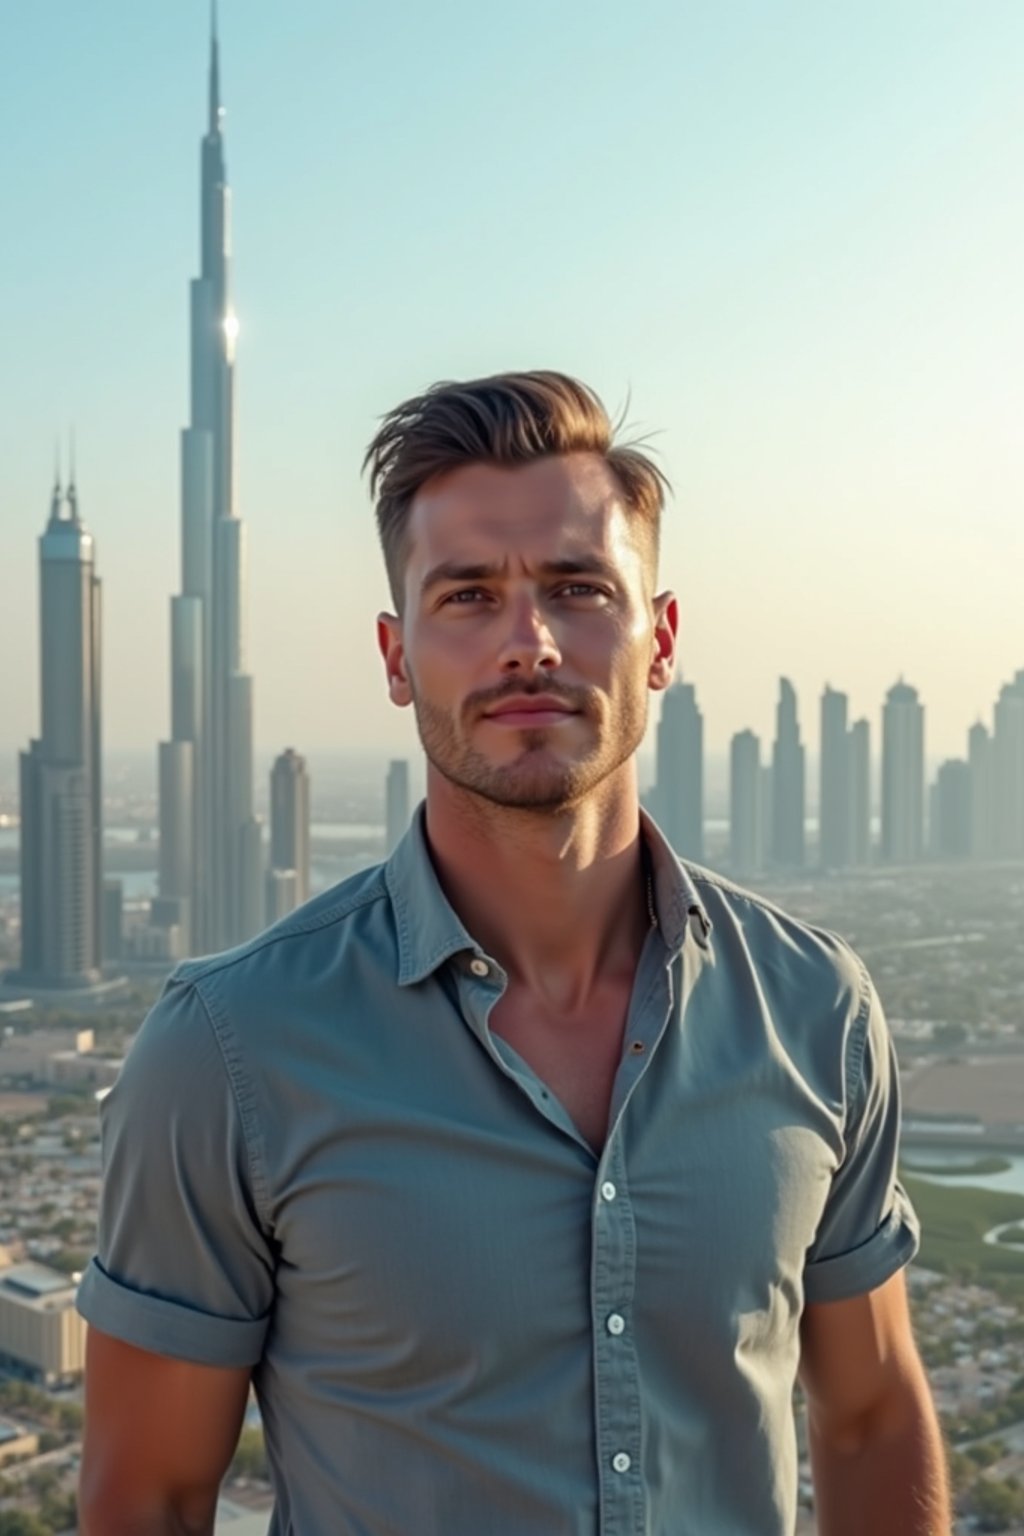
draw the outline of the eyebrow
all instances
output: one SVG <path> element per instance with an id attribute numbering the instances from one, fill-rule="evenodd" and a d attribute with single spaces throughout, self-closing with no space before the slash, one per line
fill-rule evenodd
<path id="1" fill-rule="evenodd" d="M 455 561 L 445 561 L 431 568 L 423 578 L 420 590 L 423 595 L 440 584 L 502 579 L 507 573 L 507 562 L 500 565 L 492 562 L 465 564 Z M 568 576 L 597 575 L 611 583 L 617 583 L 619 576 L 615 568 L 600 556 L 580 554 L 545 562 L 540 567 L 540 573 L 546 576 Z"/>

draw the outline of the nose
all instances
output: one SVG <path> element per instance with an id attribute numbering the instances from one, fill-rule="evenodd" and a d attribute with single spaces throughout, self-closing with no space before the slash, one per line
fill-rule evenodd
<path id="1" fill-rule="evenodd" d="M 499 664 L 503 672 L 530 674 L 538 670 L 549 671 L 561 665 L 562 657 L 551 630 L 544 617 L 535 598 L 528 594 L 523 594 L 508 604 L 508 629 L 501 646 Z"/>

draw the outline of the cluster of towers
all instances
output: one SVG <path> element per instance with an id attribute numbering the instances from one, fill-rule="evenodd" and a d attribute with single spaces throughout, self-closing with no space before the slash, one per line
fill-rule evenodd
<path id="1" fill-rule="evenodd" d="M 916 690 L 901 679 L 887 692 L 882 711 L 880 823 L 876 840 L 873 816 L 871 726 L 867 719 L 848 721 L 848 696 L 826 685 L 820 700 L 817 838 L 808 846 L 807 769 L 795 691 L 789 679 L 780 679 L 774 740 L 764 762 L 757 734 L 744 729 L 730 743 L 727 863 L 734 874 L 745 877 L 767 868 L 841 870 L 881 862 L 896 865 L 932 858 L 1024 859 L 1024 669 L 1000 690 L 991 731 L 980 721 L 969 731 L 967 757 L 943 762 L 932 784 L 926 787 L 925 712 Z M 657 735 L 656 782 L 648 803 L 678 853 L 701 863 L 705 858 L 704 732 L 694 684 L 678 681 L 666 692 Z"/>
<path id="2" fill-rule="evenodd" d="M 306 761 L 290 747 L 276 759 L 270 777 L 270 867 L 264 871 L 262 830 L 253 808 L 253 682 L 245 657 L 245 529 L 237 507 L 234 429 L 235 344 L 239 328 L 230 293 L 230 194 L 226 169 L 216 27 L 210 44 L 208 121 L 201 143 L 199 271 L 190 288 L 190 412 L 180 445 L 181 527 L 180 591 L 171 599 L 170 735 L 159 746 L 159 892 L 152 905 L 153 958 L 163 959 L 218 950 L 244 940 L 310 896 L 310 791 Z M 827 686 L 821 698 L 819 819 L 813 854 L 807 848 L 807 773 L 795 689 L 781 678 L 774 739 L 767 762 L 755 733 L 743 730 L 731 739 L 728 861 L 733 872 L 745 876 L 766 867 L 839 869 L 873 862 L 912 863 L 930 852 L 941 857 L 1024 858 L 1024 669 L 999 694 L 991 731 L 979 721 L 970 731 L 966 758 L 944 762 L 926 796 L 923 705 L 903 680 L 889 690 L 882 712 L 880 839 L 873 838 L 870 724 L 848 721 L 848 697 Z M 104 913 L 117 915 L 102 881 L 100 591 L 93 540 L 80 518 L 73 466 L 66 492 L 58 471 L 47 525 L 40 539 L 41 733 L 20 757 L 22 953 L 18 982 L 24 986 L 88 988 L 100 982 L 104 957 Z M 649 804 L 678 852 L 699 862 L 705 859 L 703 719 L 692 683 L 678 682 L 666 693 L 657 738 L 657 779 Z M 394 761 L 386 785 L 386 848 L 391 851 L 409 822 L 409 764 Z"/>

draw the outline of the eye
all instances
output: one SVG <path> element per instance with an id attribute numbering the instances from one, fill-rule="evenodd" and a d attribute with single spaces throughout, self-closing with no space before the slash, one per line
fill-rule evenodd
<path id="1" fill-rule="evenodd" d="M 463 588 L 448 594 L 442 599 L 442 606 L 447 604 L 460 605 L 470 605 L 465 601 L 487 596 L 481 588 Z"/>
<path id="2" fill-rule="evenodd" d="M 575 582 L 566 585 L 559 589 L 564 595 L 589 597 L 594 596 L 605 597 L 609 595 L 604 589 L 589 583 L 581 582 Z"/>

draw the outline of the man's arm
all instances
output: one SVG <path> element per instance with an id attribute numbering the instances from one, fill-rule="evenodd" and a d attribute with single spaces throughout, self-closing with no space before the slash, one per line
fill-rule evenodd
<path id="1" fill-rule="evenodd" d="M 808 1399 L 808 1426 L 819 1536 L 947 1536 L 951 1533 L 951 1511 L 942 1438 L 924 1371 L 913 1337 L 902 1269 L 875 1290 L 845 1300 L 807 1304 L 802 1321 L 800 1379 Z"/>
<path id="2" fill-rule="evenodd" d="M 237 1445 L 249 1389 L 251 1369 L 214 1367 L 149 1353 L 90 1327 L 87 1338 L 85 1389 L 85 1431 L 79 1489 L 79 1536 L 213 1536 L 218 1490 Z"/>

